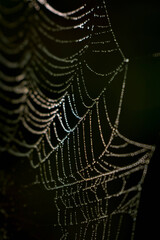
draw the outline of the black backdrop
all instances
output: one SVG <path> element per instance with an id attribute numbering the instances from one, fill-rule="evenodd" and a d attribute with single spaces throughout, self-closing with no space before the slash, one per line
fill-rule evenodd
<path id="1" fill-rule="evenodd" d="M 159 234 L 159 219 L 160 209 L 159 205 L 160 201 L 159 187 L 160 179 L 159 181 L 160 141 L 160 70 L 160 54 L 154 54 L 156 53 L 160 53 L 160 2 L 155 0 L 151 1 L 136 0 L 132 1 L 119 1 L 113 0 L 108 2 L 110 19 L 118 41 L 125 55 L 130 58 L 130 63 L 129 67 L 126 91 L 124 101 L 123 109 L 121 117 L 121 127 L 127 136 L 132 137 L 136 140 L 157 145 L 156 146 L 156 150 L 149 166 L 148 173 L 143 188 L 138 215 L 135 240 L 146 239 L 156 239 Z"/>
<path id="2" fill-rule="evenodd" d="M 124 0 L 120 1 L 116 0 L 106 0 L 111 23 L 117 39 L 123 52 L 130 61 L 126 90 L 120 124 L 120 130 L 128 137 L 138 141 L 156 145 L 156 151 L 151 161 L 146 179 L 143 188 L 137 222 L 135 240 L 146 239 L 156 239 L 159 234 L 159 168 L 160 152 L 159 148 L 160 144 L 160 74 L 160 55 L 154 53 L 160 53 L 160 4 L 155 1 L 129 0 L 131 1 Z M 66 8 L 62 4 L 70 2 L 71 8 L 77 1 L 61 1 L 57 1 L 57 7 Z"/>

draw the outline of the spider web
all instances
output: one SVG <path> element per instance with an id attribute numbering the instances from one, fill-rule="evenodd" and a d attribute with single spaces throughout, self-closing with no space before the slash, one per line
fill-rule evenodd
<path id="1" fill-rule="evenodd" d="M 0 72 L 1 80 L 1 89 L 0 97 L 3 103 L 0 108 L 1 113 L 1 151 L 7 151 L 15 156 L 28 157 L 31 167 L 35 173 L 35 182 L 28 184 L 28 188 L 42 184 L 45 190 L 53 193 L 53 203 L 56 210 L 53 214 L 53 221 L 52 225 L 54 234 L 59 239 L 133 239 L 134 235 L 136 219 L 142 185 L 145 177 L 150 159 L 155 147 L 136 142 L 129 139 L 119 132 L 119 122 L 127 75 L 129 61 L 123 54 L 113 32 L 104 0 L 83 3 L 74 10 L 67 12 L 58 11 L 50 1 L 41 0 L 26 2 L 16 0 L 7 5 L 3 2 L 0 7 L 1 14 L 1 35 L 0 46 L 2 53 L 0 60 L 2 67 Z M 111 92 L 118 88 L 119 92 L 117 99 L 113 99 Z M 129 234 L 124 229 L 126 222 L 130 222 Z"/>

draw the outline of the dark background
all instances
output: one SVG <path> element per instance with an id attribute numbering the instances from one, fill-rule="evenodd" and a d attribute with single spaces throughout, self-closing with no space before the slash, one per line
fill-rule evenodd
<path id="1" fill-rule="evenodd" d="M 160 54 L 155 55 L 155 53 L 160 53 L 160 5 L 159 1 L 144 1 L 140 0 L 128 1 L 119 1 L 113 0 L 108 2 L 108 9 L 112 27 L 122 50 L 126 57 L 130 59 L 126 90 L 123 105 L 123 109 L 120 121 L 120 131 L 132 139 L 142 142 L 156 145 L 156 150 L 154 155 L 151 160 L 143 188 L 138 215 L 135 240 L 146 239 L 156 239 L 159 234 L 159 205 L 160 201 L 159 192 L 159 171 L 160 149 L 160 66 Z"/>
<path id="2" fill-rule="evenodd" d="M 160 139 L 160 57 L 160 2 L 153 0 L 148 2 L 140 0 L 124 0 L 120 1 L 116 0 L 106 0 L 106 3 L 112 26 L 120 46 L 126 57 L 130 59 L 128 75 L 125 95 L 124 97 L 123 108 L 120 120 L 120 132 L 129 138 L 137 141 L 156 145 L 156 150 L 149 166 L 148 173 L 144 183 L 137 221 L 135 240 L 148 239 L 156 239 L 159 234 L 159 181 Z M 71 6 L 74 1 L 61 1 L 57 1 L 57 6 L 64 2 L 70 2 Z"/>

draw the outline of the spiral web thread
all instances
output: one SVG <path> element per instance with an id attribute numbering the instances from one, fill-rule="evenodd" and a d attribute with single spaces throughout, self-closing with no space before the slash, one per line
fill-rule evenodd
<path id="1" fill-rule="evenodd" d="M 135 225 L 142 184 L 146 174 L 149 161 L 155 147 L 133 141 L 122 135 L 119 131 L 119 121 L 126 81 L 129 61 L 123 54 L 118 44 L 111 26 L 104 0 L 83 4 L 75 10 L 68 12 L 61 12 L 54 8 L 49 1 L 41 0 L 26 2 L 16 0 L 12 2 L 7 7 L 3 2 L 0 7 L 1 15 L 1 31 L 0 46 L 2 54 L 0 60 L 2 68 L 0 72 L 1 82 L 0 96 L 3 103 L 0 108 L 1 113 L 1 151 L 7 151 L 17 156 L 29 158 L 31 168 L 35 170 L 35 181 L 33 185 L 43 185 L 46 191 L 53 192 L 53 202 L 56 209 L 53 218 L 53 232 L 59 232 L 59 239 L 122 239 L 134 239 Z M 109 110 L 112 103 L 108 101 L 109 89 L 113 84 L 117 87 L 121 86 L 117 107 L 116 116 L 111 118 Z M 125 236 L 123 226 L 128 218 L 131 224 L 130 234 Z M 95 88 L 94 83 L 104 85 L 98 89 L 95 94 L 91 94 L 91 89 Z M 131 179 L 136 175 L 136 181 Z"/>

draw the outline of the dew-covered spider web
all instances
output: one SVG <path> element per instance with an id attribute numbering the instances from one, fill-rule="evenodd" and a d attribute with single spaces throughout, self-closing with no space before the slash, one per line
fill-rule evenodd
<path id="1" fill-rule="evenodd" d="M 155 147 L 133 141 L 124 136 L 119 130 L 120 117 L 127 76 L 129 61 L 122 52 L 114 34 L 107 11 L 107 4 L 105 0 L 94 1 L 79 1 L 72 4 L 73 10 L 65 3 L 61 5 L 50 0 L 25 1 L 15 0 L 13 1 L 2 1 L 0 5 L 1 16 L 0 20 L 1 30 L 0 46 L 2 54 L 0 58 L 1 66 L 0 73 L 1 83 L 0 96 L 2 104 L 0 108 L 1 140 L 1 152 L 6 151 L 20 158 L 27 157 L 34 172 L 35 180 L 31 183 L 29 178 L 27 188 L 42 186 L 47 197 L 48 192 L 52 197 L 48 199 L 49 210 L 52 217 L 50 224 L 55 239 L 83 240 L 87 239 L 102 240 L 134 239 L 135 225 L 141 190 L 149 162 Z"/>

